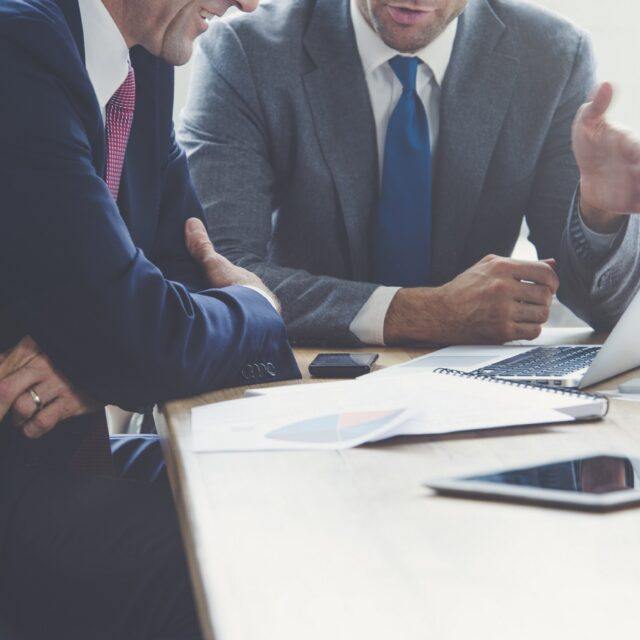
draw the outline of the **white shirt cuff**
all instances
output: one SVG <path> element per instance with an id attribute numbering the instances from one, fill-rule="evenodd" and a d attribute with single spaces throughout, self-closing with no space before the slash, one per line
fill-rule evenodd
<path id="1" fill-rule="evenodd" d="M 393 299 L 400 288 L 398 287 L 381 287 L 376 289 L 358 313 L 350 325 L 350 331 L 354 335 L 362 342 L 367 344 L 384 346 L 384 325 L 387 313 Z"/>
<path id="2" fill-rule="evenodd" d="M 276 312 L 280 313 L 278 306 L 273 298 L 264 291 L 257 287 L 249 285 L 241 285 L 258 293 L 266 299 L 276 311 Z"/>
<path id="3" fill-rule="evenodd" d="M 618 231 L 611 234 L 605 234 L 597 232 L 589 228 L 583 219 L 582 215 L 578 206 L 578 215 L 582 231 L 592 250 L 598 257 L 603 257 L 607 255 L 611 249 L 618 235 Z"/>

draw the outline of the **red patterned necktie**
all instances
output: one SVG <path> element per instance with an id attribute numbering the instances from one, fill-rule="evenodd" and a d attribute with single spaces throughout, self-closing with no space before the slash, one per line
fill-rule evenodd
<path id="1" fill-rule="evenodd" d="M 106 121 L 107 157 L 105 176 L 105 180 L 113 198 L 117 200 L 119 192 L 121 178 L 127 146 L 129 139 L 135 110 L 136 94 L 135 74 L 133 69 L 130 65 L 127 77 L 123 83 L 106 105 Z"/>

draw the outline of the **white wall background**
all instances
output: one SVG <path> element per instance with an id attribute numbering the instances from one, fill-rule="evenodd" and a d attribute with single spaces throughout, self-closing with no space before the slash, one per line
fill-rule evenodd
<path id="1" fill-rule="evenodd" d="M 614 118 L 620 121 L 640 135 L 640 72 L 638 64 L 640 57 L 640 2 L 635 0 L 536 0 L 536 4 L 540 4 L 569 18 L 590 32 L 592 36 L 598 64 L 599 79 L 612 81 L 617 91 L 613 112 Z"/>

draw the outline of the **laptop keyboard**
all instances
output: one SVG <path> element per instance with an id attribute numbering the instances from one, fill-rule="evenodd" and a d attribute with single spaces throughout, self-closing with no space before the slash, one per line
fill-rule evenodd
<path id="1" fill-rule="evenodd" d="M 506 377 L 563 377 L 589 367 L 599 351 L 601 347 L 540 347 L 514 357 L 506 359 L 474 371 L 475 374 Z"/>

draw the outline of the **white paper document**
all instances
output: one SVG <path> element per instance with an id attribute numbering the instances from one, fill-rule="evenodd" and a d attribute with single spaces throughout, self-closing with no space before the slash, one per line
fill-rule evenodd
<path id="1" fill-rule="evenodd" d="M 434 435 L 517 426 L 570 422 L 576 419 L 598 417 L 606 413 L 606 401 L 581 394 L 572 394 L 450 374 L 434 372 L 391 378 L 377 377 L 365 380 L 282 387 L 268 394 L 196 408 L 192 412 L 192 448 L 197 451 L 297 450 L 304 449 L 343 449 L 404 435 Z"/>
<path id="2" fill-rule="evenodd" d="M 381 438 L 408 418 L 406 408 L 396 401 L 372 403 L 370 399 L 345 397 L 333 398 L 331 402 L 318 402 L 321 398 L 293 395 L 284 402 L 275 396 L 257 397 L 220 403 L 192 409 L 192 448 L 197 451 L 224 451 L 325 449 L 338 450 L 352 447 Z"/>

